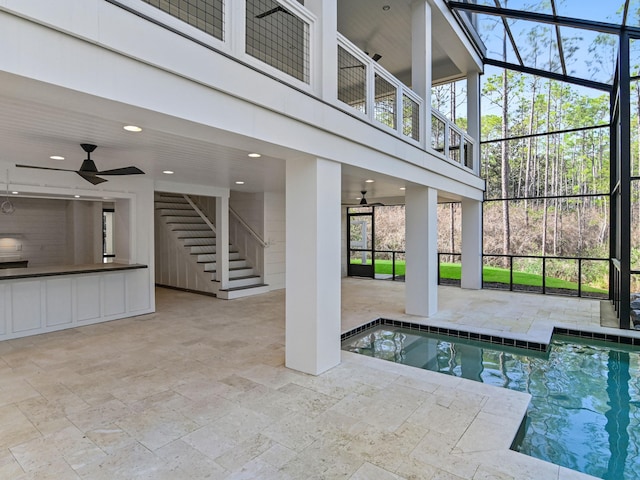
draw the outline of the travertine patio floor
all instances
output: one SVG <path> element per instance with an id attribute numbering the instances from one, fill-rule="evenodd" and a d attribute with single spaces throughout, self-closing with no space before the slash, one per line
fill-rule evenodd
<path id="1" fill-rule="evenodd" d="M 527 407 L 529 395 L 344 352 L 342 364 L 317 377 L 284 368 L 284 291 L 230 301 L 157 288 L 157 313 L 144 316 L 0 343 L 0 479 L 146 479 L 403 479 L 576 479 L 589 477 L 508 450 Z M 535 336 L 544 335 L 554 322 L 597 327 L 598 302 L 482 291 L 476 292 L 440 287 L 441 312 L 432 318 L 412 320 L 454 323 L 472 328 Z M 388 282 L 346 279 L 343 284 L 343 329 L 382 316 L 402 318 L 402 285 Z"/>

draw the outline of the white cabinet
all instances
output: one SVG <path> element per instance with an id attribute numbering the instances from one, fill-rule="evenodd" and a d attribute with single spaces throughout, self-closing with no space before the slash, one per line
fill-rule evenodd
<path id="1" fill-rule="evenodd" d="M 0 340 L 15 338 L 123 318 L 152 312 L 154 303 L 153 298 L 153 285 L 149 276 L 149 270 L 147 267 L 104 272 L 59 274 L 52 276 L 35 277 L 19 279 L 1 279 L 0 284 Z"/>

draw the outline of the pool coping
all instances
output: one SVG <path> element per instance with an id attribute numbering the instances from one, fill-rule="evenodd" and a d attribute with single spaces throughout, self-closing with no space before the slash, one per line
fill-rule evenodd
<path id="1" fill-rule="evenodd" d="M 549 343 L 539 342 L 505 337 L 497 335 L 462 330 L 453 328 L 422 324 L 390 319 L 380 317 L 341 334 L 341 342 L 353 337 L 368 329 L 379 325 L 396 327 L 428 333 L 446 335 L 453 337 L 511 347 L 528 349 L 539 352 L 547 352 L 549 348 Z M 582 330 L 553 326 L 550 337 L 556 334 L 608 342 L 629 346 L 640 346 L 640 337 Z"/>

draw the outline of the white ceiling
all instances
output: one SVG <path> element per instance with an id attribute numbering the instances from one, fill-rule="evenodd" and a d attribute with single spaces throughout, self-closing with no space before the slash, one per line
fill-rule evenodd
<path id="1" fill-rule="evenodd" d="M 10 164 L 20 164 L 77 170 L 86 156 L 79 145 L 83 142 L 99 146 L 91 156 L 100 170 L 104 170 L 133 165 L 140 168 L 153 179 L 224 187 L 247 192 L 284 191 L 284 158 L 300 157 L 300 152 L 293 152 L 248 138 L 238 138 L 178 119 L 100 98 L 5 74 L 0 73 L 0 159 Z M 388 70 L 401 74 L 408 71 L 410 64 L 409 0 L 339 0 L 339 13 L 342 33 L 368 52 L 384 55 L 380 62 Z M 342 203 L 353 203 L 362 190 L 367 190 L 367 200 L 395 203 L 403 201 L 402 181 L 353 167 L 343 166 Z M 122 127 L 128 124 L 141 125 L 142 133 L 127 133 Z M 254 160 L 246 155 L 251 152 L 260 152 L 262 157 Z M 75 175 L 73 173 L 50 171 L 51 176 Z M 51 154 L 64 156 L 65 160 L 50 160 Z M 171 170 L 176 173 L 170 176 L 163 174 L 163 170 Z M 381 9 L 386 3 L 392 7 L 388 12 Z M 245 181 L 244 185 L 236 185 L 235 181 Z M 0 180 L 5 178 L 5 172 L 0 172 Z M 373 179 L 376 183 L 364 183 L 368 179 Z"/>

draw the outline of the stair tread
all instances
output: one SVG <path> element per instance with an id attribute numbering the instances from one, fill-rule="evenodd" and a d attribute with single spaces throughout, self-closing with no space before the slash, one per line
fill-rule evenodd
<path id="1" fill-rule="evenodd" d="M 228 260 L 231 262 L 236 262 L 239 260 L 246 260 L 246 258 L 232 258 Z M 193 253 L 190 255 L 215 255 L 215 253 Z M 209 260 L 198 260 L 198 263 L 208 263 L 211 261 Z M 231 253 L 239 253 L 237 252 L 228 252 Z"/>
<path id="2" fill-rule="evenodd" d="M 268 284 L 261 283 L 261 284 L 250 285 L 246 286 L 233 287 L 225 289 L 220 289 L 219 291 L 229 292 L 234 291 L 244 290 L 254 288 L 266 287 Z"/>
<path id="3" fill-rule="evenodd" d="M 198 220 L 200 221 L 171 221 L 165 222 L 169 225 L 177 225 L 186 224 L 190 225 L 199 224 L 207 224 L 202 220 Z"/>
<path id="4" fill-rule="evenodd" d="M 205 239 L 209 238 L 214 239 L 217 237 L 213 236 L 203 235 L 205 236 L 180 236 L 177 238 L 182 239 L 197 239 L 195 238 L 201 239 Z"/>
<path id="5" fill-rule="evenodd" d="M 247 276 L 235 277 L 228 280 L 232 281 L 241 280 L 245 280 L 253 278 L 260 278 L 260 275 L 249 275 Z"/>

